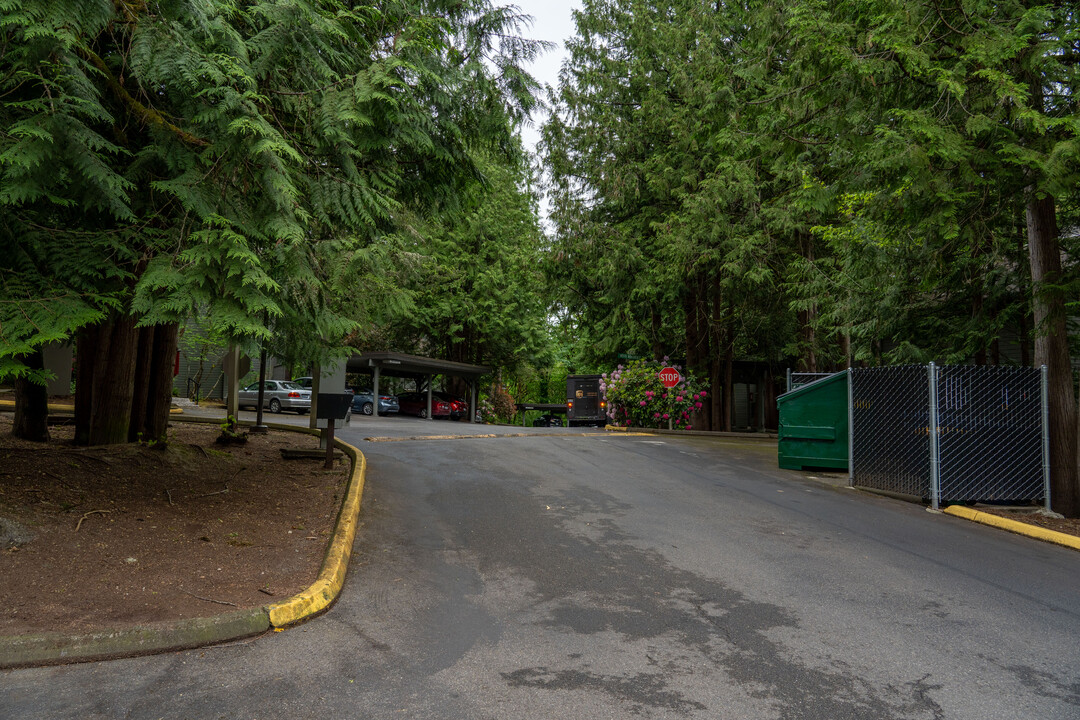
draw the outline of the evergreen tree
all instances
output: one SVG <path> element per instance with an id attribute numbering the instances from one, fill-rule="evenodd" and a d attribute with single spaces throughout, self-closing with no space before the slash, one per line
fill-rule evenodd
<path id="1" fill-rule="evenodd" d="M 0 1 L 0 26 L 4 49 L 0 77 L 0 198 L 4 236 L 0 330 L 0 374 L 40 376 L 18 359 L 49 341 L 78 335 L 77 436 L 82 442 L 119 442 L 140 431 L 162 434 L 169 399 L 165 360 L 173 353 L 176 323 L 194 313 L 204 314 L 212 327 L 235 340 L 277 343 L 283 355 L 311 358 L 338 345 L 363 311 L 346 301 L 356 279 L 348 270 L 366 262 L 364 250 L 398 227 L 403 216 L 451 207 L 478 172 L 469 147 L 480 140 L 510 144 L 511 126 L 504 118 L 530 111 L 535 84 L 519 67 L 539 46 L 514 37 L 523 17 L 485 2 L 385 2 L 357 7 L 333 1 L 114 3 Z M 132 405 L 136 377 L 155 388 L 147 410 Z"/>

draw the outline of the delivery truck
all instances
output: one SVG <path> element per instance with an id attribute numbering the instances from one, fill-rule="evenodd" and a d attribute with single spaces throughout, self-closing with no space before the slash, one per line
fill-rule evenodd
<path id="1" fill-rule="evenodd" d="M 603 427 L 607 424 L 606 405 L 600 390 L 601 375 L 568 375 L 566 397 L 568 426 L 592 426 Z"/>

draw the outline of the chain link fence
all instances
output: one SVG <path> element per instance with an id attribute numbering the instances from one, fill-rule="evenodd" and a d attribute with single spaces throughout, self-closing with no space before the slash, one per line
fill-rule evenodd
<path id="1" fill-rule="evenodd" d="M 929 436 L 929 395 L 927 369 L 919 366 L 895 366 L 891 367 L 852 369 L 850 395 L 852 428 L 851 439 L 851 475 L 853 484 L 891 492 L 922 497 L 930 497 L 931 458 Z"/>
<path id="2" fill-rule="evenodd" d="M 942 502 L 1007 501 L 1016 502 L 1041 500 L 1049 507 L 1048 455 L 1044 374 L 1040 369 L 996 366 L 935 366 L 917 366 L 853 369 L 850 375 L 850 468 L 852 484 L 930 499 L 935 509 Z"/>
<path id="3" fill-rule="evenodd" d="M 830 377 L 836 373 L 822 372 L 794 372 L 789 368 L 786 375 L 786 392 L 788 392 L 821 379 Z"/>

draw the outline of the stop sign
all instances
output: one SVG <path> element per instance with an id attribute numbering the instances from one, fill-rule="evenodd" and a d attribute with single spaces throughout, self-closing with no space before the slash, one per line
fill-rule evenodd
<path id="1" fill-rule="evenodd" d="M 671 388 L 677 385 L 681 379 L 680 373 L 675 369 L 671 367 L 664 367 L 659 373 L 659 378 L 662 384 L 666 388 Z"/>

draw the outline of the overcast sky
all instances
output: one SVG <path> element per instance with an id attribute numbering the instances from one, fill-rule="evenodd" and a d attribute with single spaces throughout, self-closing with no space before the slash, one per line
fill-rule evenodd
<path id="1" fill-rule="evenodd" d="M 555 47 L 543 55 L 529 67 L 531 74 L 542 84 L 557 86 L 558 73 L 565 55 L 564 41 L 575 34 L 572 11 L 581 7 L 581 0 L 506 0 L 508 4 L 517 5 L 524 14 L 533 16 L 533 26 L 523 30 L 523 35 L 530 38 L 555 43 Z M 534 151 L 539 138 L 539 127 L 545 118 L 538 114 L 534 119 L 534 126 L 522 128 L 522 138 L 527 148 Z M 541 217 L 547 218 L 547 202 L 541 202 Z"/>

